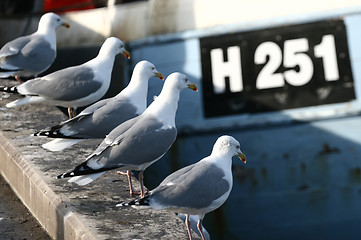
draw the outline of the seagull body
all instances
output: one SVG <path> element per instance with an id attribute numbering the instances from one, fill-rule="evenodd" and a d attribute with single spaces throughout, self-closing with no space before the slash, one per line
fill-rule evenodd
<path id="1" fill-rule="evenodd" d="M 159 186 L 152 190 L 148 196 L 131 202 L 118 204 L 117 206 L 131 206 L 137 208 L 152 208 L 156 210 L 165 210 L 185 214 L 188 232 L 191 240 L 190 225 L 189 215 L 198 215 L 199 219 L 197 226 L 199 231 L 204 239 L 201 222 L 206 214 L 220 207 L 227 199 L 231 191 L 233 182 L 231 169 L 233 156 L 238 156 L 244 162 L 246 162 L 246 156 L 241 152 L 239 142 L 231 136 L 221 136 L 215 143 L 211 154 L 198 162 L 178 170 L 167 177 L 161 182 Z"/>
<path id="2" fill-rule="evenodd" d="M 109 87 L 111 79 L 111 74 L 116 54 L 122 53 L 129 58 L 129 54 L 125 49 L 122 41 L 114 37 L 109 37 L 103 44 L 97 56 L 93 59 L 81 65 L 70 67 L 57 71 L 43 77 L 35 78 L 13 88 L 1 87 L 0 91 L 13 92 L 25 95 L 25 97 L 9 103 L 5 106 L 10 108 L 26 104 L 36 103 L 66 107 L 75 109 L 78 107 L 89 105 L 95 102 L 105 95 Z"/>
<path id="3" fill-rule="evenodd" d="M 164 76 L 159 72 L 157 70 L 153 64 L 147 61 L 140 61 L 135 67 L 130 82 L 127 87 L 114 97 L 102 100 L 93 104 L 85 109 L 75 117 L 61 123 L 48 129 L 46 129 L 34 134 L 36 136 L 45 136 L 57 139 L 43 145 L 44 148 L 53 151 L 59 151 L 71 146 L 83 140 L 95 138 L 105 138 L 109 132 L 122 123 L 143 113 L 147 105 L 147 100 L 148 82 L 151 77 L 157 77 L 163 80 Z"/>
<path id="4" fill-rule="evenodd" d="M 2 47 L 0 51 L 0 78 L 6 78 L 14 76 L 19 80 L 19 77 L 25 77 L 36 76 L 48 69 L 55 59 L 56 57 L 56 27 L 63 26 L 69 28 L 69 24 L 63 22 L 59 16 L 53 13 L 46 13 L 40 19 L 37 31 L 31 35 L 23 36 L 9 42 Z"/>
<path id="5" fill-rule="evenodd" d="M 103 174 L 105 171 L 113 169 L 126 170 L 135 170 L 140 171 L 139 176 L 141 187 L 141 195 L 144 195 L 143 186 L 143 173 L 145 169 L 153 163 L 161 158 L 171 146 L 176 139 L 177 131 L 175 125 L 175 117 L 181 90 L 188 88 L 196 91 L 198 86 L 189 82 L 186 75 L 179 73 L 172 73 L 166 80 L 160 94 L 141 115 L 125 122 L 112 130 L 94 152 L 89 156 L 85 162 L 77 166 L 73 171 L 59 175 L 57 179 L 68 177 L 72 177 L 68 182 L 74 182 L 80 185 L 88 184 Z"/>

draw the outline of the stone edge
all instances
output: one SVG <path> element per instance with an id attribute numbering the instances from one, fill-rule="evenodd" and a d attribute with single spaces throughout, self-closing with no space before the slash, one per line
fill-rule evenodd
<path id="1" fill-rule="evenodd" d="M 60 197 L 56 195 L 42 178 L 21 155 L 2 133 L 0 131 L 0 172 L 18 197 L 53 239 L 82 240 L 94 240 L 99 238 L 94 236 L 84 224 L 80 220 L 76 213 L 62 201 Z"/>

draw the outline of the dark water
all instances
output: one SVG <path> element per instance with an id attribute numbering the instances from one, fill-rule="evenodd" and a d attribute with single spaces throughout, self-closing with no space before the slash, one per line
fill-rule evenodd
<path id="1" fill-rule="evenodd" d="M 180 168 L 193 163 L 210 154 L 214 142 L 221 135 L 226 134 L 231 135 L 240 141 L 242 151 L 248 156 L 246 165 L 235 157 L 233 161 L 233 176 L 234 182 L 232 191 L 226 203 L 219 209 L 206 215 L 204 225 L 209 232 L 212 239 L 312 239 L 359 239 L 361 235 L 361 150 L 359 143 L 361 139 L 349 130 L 346 134 L 342 128 L 351 127 L 356 124 L 361 130 L 361 117 L 317 122 L 313 124 L 306 124 L 288 125 L 276 127 L 268 127 L 193 136 L 179 137 L 168 153 L 159 161 L 148 169 L 145 174 L 146 184 L 150 189 L 159 184 L 161 180 L 172 172 Z M 331 129 L 335 129 L 342 134 L 334 133 Z"/>

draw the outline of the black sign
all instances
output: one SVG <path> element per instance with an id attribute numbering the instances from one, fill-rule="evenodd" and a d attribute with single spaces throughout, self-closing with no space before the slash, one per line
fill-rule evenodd
<path id="1" fill-rule="evenodd" d="M 210 117 L 246 113 L 255 113 L 273 111 L 334 103 L 344 102 L 355 99 L 355 95 L 347 42 L 346 30 L 343 20 L 330 20 L 275 28 L 249 32 L 236 33 L 209 37 L 200 39 L 203 81 L 203 95 L 205 116 Z"/>

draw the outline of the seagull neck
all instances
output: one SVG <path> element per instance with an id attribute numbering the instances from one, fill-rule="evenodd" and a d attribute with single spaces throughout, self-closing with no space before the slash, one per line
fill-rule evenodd
<path id="1" fill-rule="evenodd" d="M 52 49 L 56 49 L 56 33 L 55 29 L 52 28 L 45 25 L 39 25 L 38 30 L 36 32 L 37 35 L 42 35 L 50 44 Z"/>
<path id="2" fill-rule="evenodd" d="M 178 107 L 178 103 L 180 95 L 180 90 L 176 89 L 163 88 L 162 92 L 160 94 L 154 101 L 147 109 L 146 111 L 160 117 L 163 121 L 169 124 L 174 127 L 175 127 L 175 120 L 176 112 Z"/>
<path id="3" fill-rule="evenodd" d="M 226 171 L 231 171 L 232 162 L 232 158 L 233 156 L 230 152 L 226 151 L 217 151 L 213 150 L 211 154 L 211 156 L 215 156 L 215 158 L 210 158 L 214 160 L 214 163 L 218 165 L 218 166 Z"/>
<path id="4" fill-rule="evenodd" d="M 110 58 L 112 55 L 112 58 L 116 58 L 115 57 L 114 51 L 111 50 L 110 46 L 105 43 L 106 44 L 103 44 L 99 51 L 98 56 L 97 54 L 97 58 L 105 58 L 103 59 Z"/>
<path id="5" fill-rule="evenodd" d="M 142 74 L 135 74 L 133 73 L 132 77 L 127 87 L 123 89 L 122 94 L 122 95 L 127 97 L 131 99 L 132 103 L 136 105 L 139 108 L 143 109 L 142 111 L 146 110 L 147 101 L 148 83 L 149 79 L 141 81 L 141 80 L 147 78 L 140 75 Z"/>
<path id="6" fill-rule="evenodd" d="M 103 70 L 101 71 L 110 71 L 110 75 L 111 74 L 115 59 L 115 55 L 112 53 L 106 52 L 101 49 L 100 50 L 97 56 L 93 59 L 89 61 L 88 62 L 89 65 L 97 66 Z"/>

